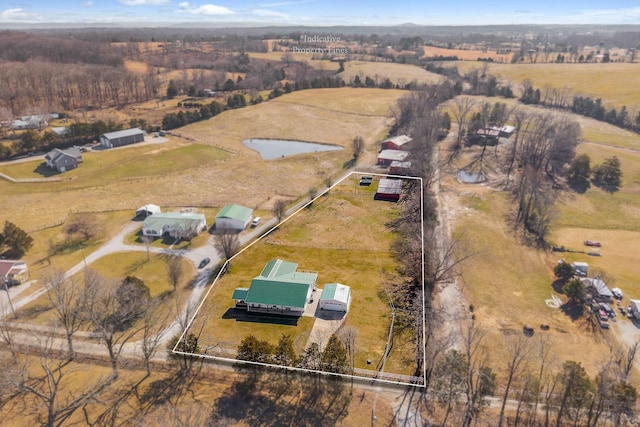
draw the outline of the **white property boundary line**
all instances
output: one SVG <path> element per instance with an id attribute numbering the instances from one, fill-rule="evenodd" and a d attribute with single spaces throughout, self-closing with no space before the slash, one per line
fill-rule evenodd
<path id="1" fill-rule="evenodd" d="M 387 380 L 376 377 L 372 378 L 357 375 L 343 374 L 302 368 L 247 361 L 204 354 L 195 354 L 176 350 L 179 344 L 183 340 L 216 283 L 226 269 L 230 261 L 234 259 L 258 242 L 267 236 L 282 224 L 288 221 L 320 197 L 324 196 L 333 188 L 354 175 L 377 176 L 383 178 L 392 178 L 416 180 L 420 182 L 420 212 L 421 234 L 422 266 L 421 276 L 422 288 L 422 346 L 424 346 L 426 337 L 425 290 L 424 212 L 424 196 L 423 179 L 419 177 L 375 173 L 359 172 L 352 171 L 340 179 L 330 187 L 326 189 L 273 227 L 258 237 L 225 262 L 199 304 L 171 352 L 176 355 L 189 356 L 232 364 L 241 364 L 268 367 L 308 373 L 335 376 L 355 380 L 394 385 L 411 386 L 421 388 L 426 388 L 426 352 L 422 347 L 423 363 L 422 377 L 417 379 L 422 380 L 422 384 L 408 382 Z"/>

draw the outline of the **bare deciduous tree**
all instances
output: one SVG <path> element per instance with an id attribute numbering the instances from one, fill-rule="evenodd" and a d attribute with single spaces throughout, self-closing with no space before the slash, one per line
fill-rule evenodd
<path id="1" fill-rule="evenodd" d="M 238 236 L 237 231 L 229 229 L 220 229 L 216 231 L 213 237 L 213 245 L 216 250 L 221 257 L 227 260 L 234 256 L 237 252 L 240 247 L 240 242 Z"/>
<path id="2" fill-rule="evenodd" d="M 172 286 L 172 287 L 175 292 L 184 274 L 184 271 L 181 257 L 177 255 L 172 255 L 168 257 L 166 265 L 167 271 L 167 275 L 169 282 Z"/>
<path id="3" fill-rule="evenodd" d="M 505 391 L 503 397 L 499 418 L 498 427 L 502 427 L 504 419 L 504 415 L 507 401 L 509 398 L 509 394 L 512 383 L 521 373 L 529 353 L 530 349 L 529 338 L 520 334 L 515 337 L 510 337 L 507 341 L 507 346 L 510 356 L 507 367 L 507 382 L 505 386 Z"/>
<path id="4" fill-rule="evenodd" d="M 100 234 L 100 224 L 94 216 L 89 214 L 76 214 L 70 222 L 64 226 L 63 231 L 69 238 L 79 234 L 86 241 Z"/>
<path id="5" fill-rule="evenodd" d="M 286 203 L 283 199 L 279 199 L 274 202 L 274 205 L 272 211 L 278 222 L 278 223 L 281 222 L 284 217 L 286 213 Z"/>
<path id="6" fill-rule="evenodd" d="M 52 305 L 54 313 L 65 332 L 67 344 L 68 359 L 72 361 L 75 355 L 73 344 L 73 335 L 88 322 L 88 313 L 87 308 L 90 304 L 89 299 L 95 296 L 92 290 L 92 279 L 87 271 L 83 286 L 81 286 L 72 278 L 66 279 L 64 271 L 58 270 L 45 278 L 45 284 L 48 298 Z"/>

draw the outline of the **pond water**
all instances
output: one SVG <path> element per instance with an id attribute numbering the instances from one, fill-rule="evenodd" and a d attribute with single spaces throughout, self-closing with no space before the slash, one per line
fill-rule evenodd
<path id="1" fill-rule="evenodd" d="M 252 139 L 242 140 L 245 146 L 258 152 L 264 160 L 268 160 L 290 156 L 298 154 L 318 152 L 343 150 L 342 146 L 323 144 L 304 142 L 300 141 L 282 140 Z"/>
<path id="2" fill-rule="evenodd" d="M 468 172 L 464 170 L 460 170 L 456 172 L 456 177 L 459 182 L 466 183 L 479 183 L 483 182 L 487 179 L 483 174 L 479 173 Z"/>

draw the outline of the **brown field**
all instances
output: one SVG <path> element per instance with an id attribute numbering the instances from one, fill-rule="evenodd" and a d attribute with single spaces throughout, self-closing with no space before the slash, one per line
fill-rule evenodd
<path id="1" fill-rule="evenodd" d="M 415 80 L 419 83 L 435 83 L 443 80 L 444 78 L 437 74 L 429 72 L 419 67 L 407 64 L 403 64 L 382 62 L 354 61 L 349 61 L 345 63 L 345 71 L 339 74 L 346 82 L 351 82 L 358 74 L 363 83 L 367 75 L 376 81 L 376 83 L 381 83 L 388 78 L 392 83 L 407 84 Z"/>
<path id="2" fill-rule="evenodd" d="M 558 64 L 502 64 L 490 63 L 488 67 L 488 73 L 495 75 L 499 80 L 510 81 L 514 87 L 520 91 L 520 83 L 528 78 L 533 82 L 534 86 L 542 91 L 547 86 L 559 89 L 567 88 L 573 95 L 589 96 L 593 98 L 602 98 L 603 104 L 609 108 L 614 106 L 618 109 L 625 104 L 629 110 L 637 110 L 640 105 L 640 63 L 620 63 Z M 456 62 L 450 64 L 457 66 L 462 73 L 475 68 L 482 68 L 485 63 L 477 62 Z"/>
<path id="3" fill-rule="evenodd" d="M 321 384 L 304 377 L 283 377 L 278 373 L 240 374 L 231 370 L 221 371 L 205 364 L 185 380 L 179 378 L 170 365 L 164 363 L 163 370 L 154 371 L 148 378 L 140 365 L 120 370 L 120 377 L 94 399 L 65 418 L 64 425 L 99 424 L 107 419 L 126 425 L 166 426 L 167 424 L 202 425 L 223 420 L 230 425 L 239 427 L 270 424 L 276 422 L 288 423 L 297 420 L 300 426 L 320 425 L 328 422 L 337 426 L 359 426 L 375 412 L 378 422 L 384 425 L 392 425 L 395 413 L 389 404 L 397 394 L 381 394 L 357 389 L 352 391 L 347 384 Z M 106 360 L 72 361 L 64 366 L 59 392 L 65 396 L 74 396 L 107 379 L 112 371 L 106 366 Z M 24 398 L 8 398 L 3 401 L 3 426 L 16 427 L 28 425 L 40 425 L 46 417 L 46 408 L 30 396 Z M 41 375 L 40 362 L 34 355 L 17 361 L 33 367 L 32 375 Z M 49 361 L 49 367 L 57 362 Z M 1 354 L 8 359 L 11 355 Z"/>
<path id="4" fill-rule="evenodd" d="M 470 50 L 458 49 L 452 49 L 430 46 L 423 46 L 423 57 L 444 56 L 456 56 L 464 61 L 477 61 L 478 58 L 490 58 L 497 62 L 506 63 L 510 63 L 513 56 L 513 53 L 503 54 L 499 54 L 494 50 L 468 49 Z"/>

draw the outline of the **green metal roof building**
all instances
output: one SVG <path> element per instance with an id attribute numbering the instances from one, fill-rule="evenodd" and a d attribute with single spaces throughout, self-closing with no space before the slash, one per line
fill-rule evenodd
<path id="1" fill-rule="evenodd" d="M 243 206 L 235 204 L 228 204 L 216 216 L 216 229 L 223 229 L 244 230 L 252 220 L 253 210 Z"/>
<path id="2" fill-rule="evenodd" d="M 319 309 L 324 310 L 340 311 L 347 312 L 351 297 L 350 287 L 339 283 L 332 283 L 324 286 L 319 302 Z"/>
<path id="3" fill-rule="evenodd" d="M 143 223 L 142 231 L 144 236 L 150 236 L 159 237 L 166 233 L 173 237 L 180 238 L 192 238 L 200 232 L 207 228 L 206 217 L 202 214 L 187 212 L 168 212 L 166 213 L 157 213 L 146 218 Z"/>
<path id="4" fill-rule="evenodd" d="M 235 288 L 232 298 L 236 300 L 236 307 L 245 308 L 251 312 L 263 312 L 299 316 L 303 314 L 315 288 L 318 274 L 316 272 L 298 271 L 296 263 L 276 259 L 268 262 L 259 276 L 251 280 L 250 288 Z"/>

